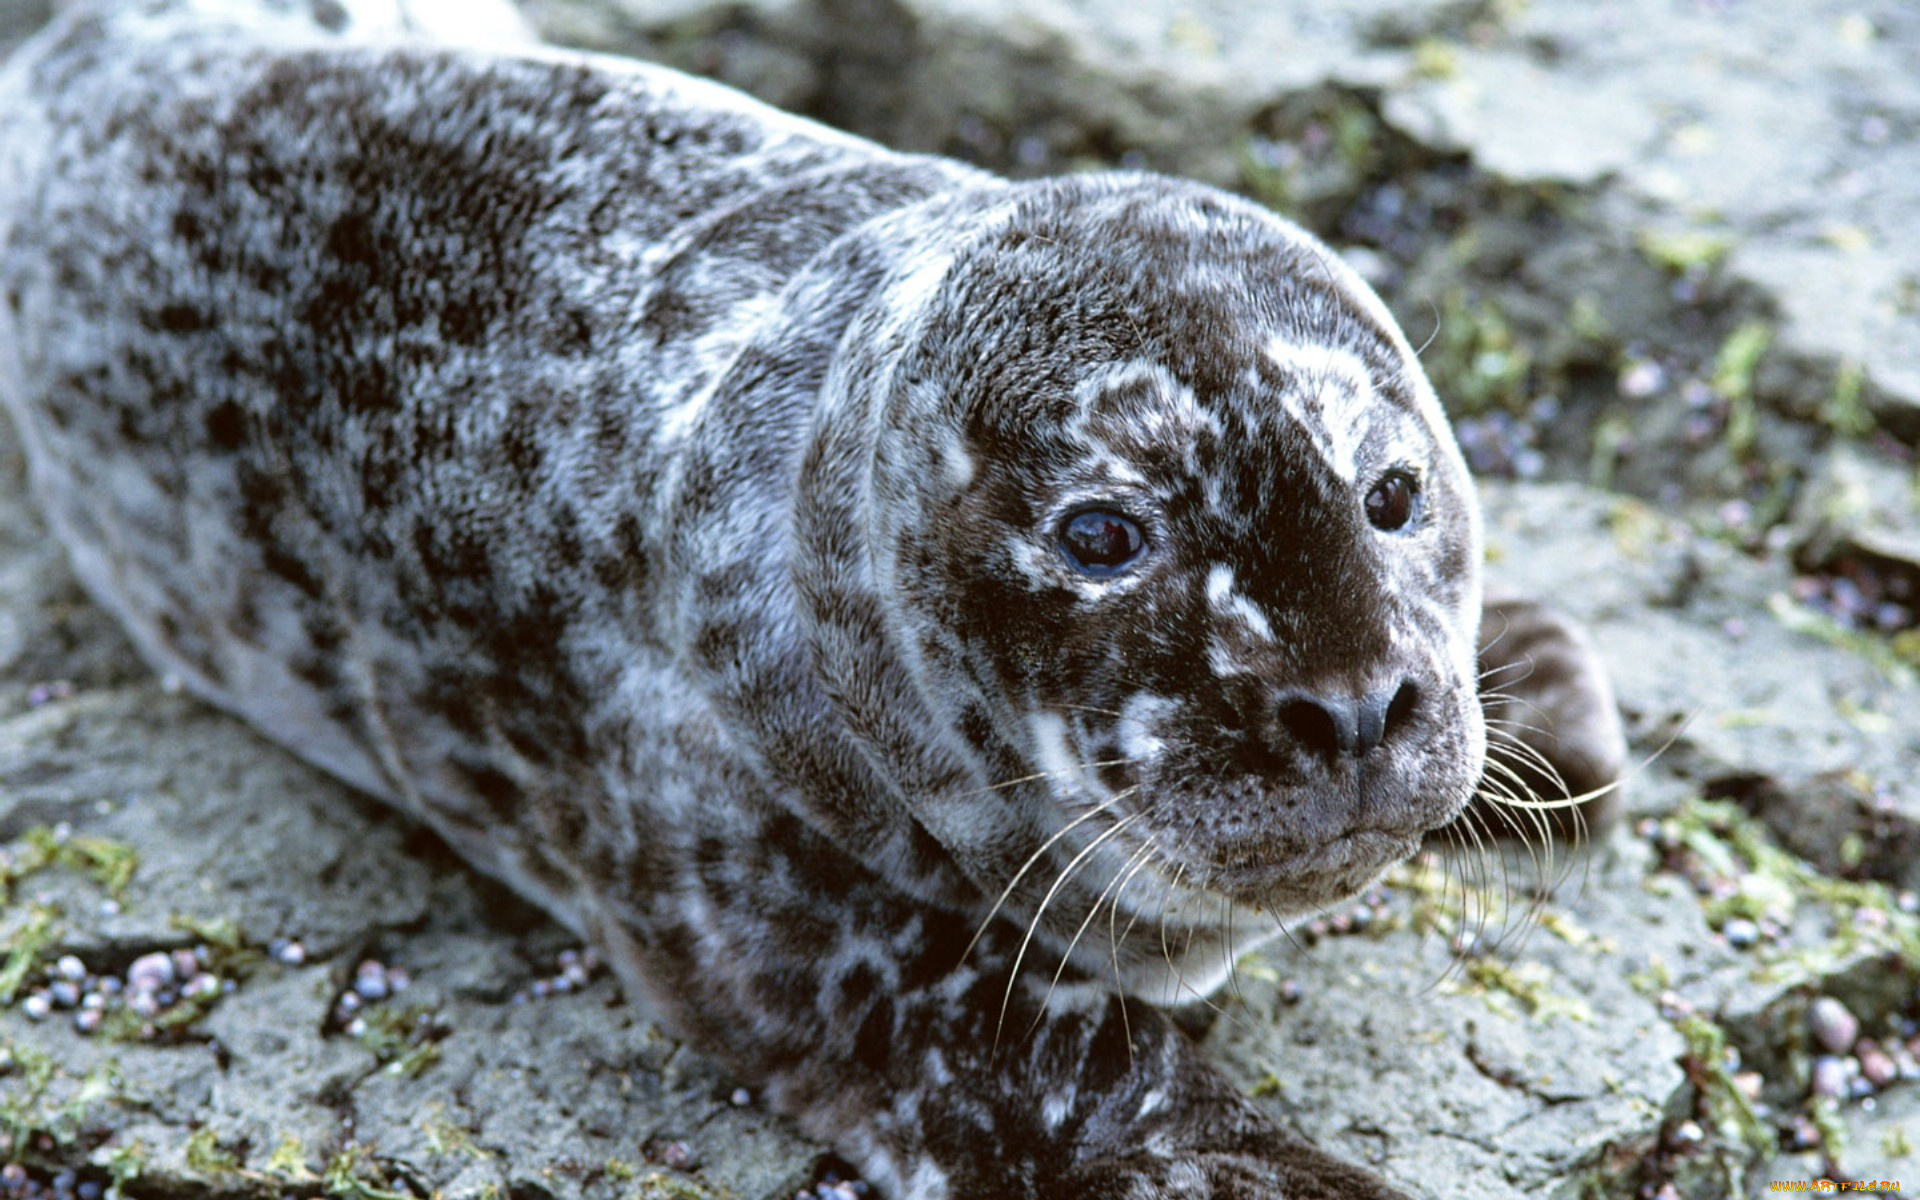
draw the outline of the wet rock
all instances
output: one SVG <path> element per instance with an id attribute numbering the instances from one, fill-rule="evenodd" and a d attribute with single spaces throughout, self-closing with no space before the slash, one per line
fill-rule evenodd
<path id="1" fill-rule="evenodd" d="M 1915 467 L 1911 459 L 1843 441 L 1822 458 L 1800 495 L 1792 520 L 1796 562 L 1805 571 L 1837 572 L 1851 564 L 1872 576 L 1879 594 L 1871 599 L 1908 610 L 1903 624 L 1913 624 L 1912 612 L 1920 607 L 1920 502 L 1913 485 Z"/>
<path id="2" fill-rule="evenodd" d="M 1850 769 L 1807 775 L 1787 771 L 1778 776 L 1738 773 L 1711 779 L 1703 790 L 1708 797 L 1730 799 L 1767 824 L 1786 848 L 1832 875 L 1877 879 L 1907 890 L 1920 886 L 1920 824 L 1911 803 L 1895 804 L 1892 785 L 1861 770 Z"/>

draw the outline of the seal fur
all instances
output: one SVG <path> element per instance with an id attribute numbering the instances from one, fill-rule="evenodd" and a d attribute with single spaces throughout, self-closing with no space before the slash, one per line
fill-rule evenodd
<path id="1" fill-rule="evenodd" d="M 1387 1187 L 1282 1132 L 1209 1070 L 1166 1018 L 1123 999 L 1168 1003 L 1206 993 L 1276 919 L 1350 895 L 1460 812 L 1481 773 L 1479 523 L 1465 470 L 1414 354 L 1377 299 L 1324 245 L 1264 210 L 1205 187 L 1134 173 L 1013 184 L 945 160 L 889 153 L 659 68 L 553 52 L 452 50 L 263 3 L 170 1 L 81 7 L 8 66 L 0 105 L 19 115 L 0 140 L 0 394 L 22 433 L 34 485 L 82 580 L 159 667 L 303 756 L 428 823 L 460 853 L 607 949 L 631 998 L 851 1157 L 893 1197 L 1384 1196 Z M 1074 559 L 1068 529 L 1089 512 L 1137 531 L 1143 550 L 1111 572 Z M 1374 501 L 1387 485 L 1412 491 L 1404 521 L 1380 523 Z"/>

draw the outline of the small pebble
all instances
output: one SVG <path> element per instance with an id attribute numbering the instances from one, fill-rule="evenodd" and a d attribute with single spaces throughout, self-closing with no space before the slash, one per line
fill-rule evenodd
<path id="1" fill-rule="evenodd" d="M 270 943 L 268 948 L 270 956 L 284 965 L 293 966 L 302 965 L 306 960 L 306 954 L 303 944 L 297 940 L 277 939 Z"/>
<path id="2" fill-rule="evenodd" d="M 22 1012 L 31 1020 L 38 1021 L 49 1017 L 53 1010 L 53 1004 L 45 993 L 36 991 L 28 995 L 21 1003 Z"/>
<path id="3" fill-rule="evenodd" d="M 1905 1043 L 1898 1041 L 1892 1041 L 1884 1046 L 1883 1051 L 1893 1063 L 1900 1079 L 1907 1080 L 1920 1078 L 1920 1061 L 1917 1061 Z"/>
<path id="4" fill-rule="evenodd" d="M 76 686 L 68 680 L 57 680 L 33 686 L 28 692 L 28 706 L 36 708 L 54 702 L 72 698 L 76 693 Z"/>
<path id="5" fill-rule="evenodd" d="M 83 981 L 87 975 L 87 970 L 83 962 L 76 956 L 70 954 L 59 957 L 54 966 L 54 974 L 60 978 L 71 981 Z"/>
<path id="6" fill-rule="evenodd" d="M 1734 917 L 1725 922 L 1723 933 L 1728 945 L 1736 949 L 1746 949 L 1756 944 L 1760 939 L 1760 929 L 1755 922 L 1746 918 Z"/>
<path id="7" fill-rule="evenodd" d="M 1282 1003 L 1290 1006 L 1298 1003 L 1303 997 L 1303 987 L 1297 980 L 1289 978 L 1281 981 L 1278 987 L 1278 998 Z"/>
<path id="8" fill-rule="evenodd" d="M 683 1141 L 671 1141 L 658 1148 L 658 1162 L 670 1169 L 681 1171 L 691 1171 L 698 1167 L 698 1156 L 691 1146 Z"/>
<path id="9" fill-rule="evenodd" d="M 1701 1144 L 1705 1139 L 1704 1129 L 1694 1120 L 1684 1120 L 1676 1125 L 1672 1132 L 1672 1141 L 1678 1146 L 1689 1147 Z"/>
<path id="10" fill-rule="evenodd" d="M 81 994 L 79 985 L 71 980 L 62 978 L 56 980 L 47 986 L 46 993 L 49 999 L 56 1008 L 71 1009 L 78 1005 Z"/>
<path id="11" fill-rule="evenodd" d="M 1795 1117 L 1788 1133 L 1788 1149 L 1795 1151 L 1804 1151 L 1820 1145 L 1821 1138 L 1818 1128 L 1811 1119 L 1803 1114 Z"/>
<path id="12" fill-rule="evenodd" d="M 91 1034 L 97 1032 L 104 1020 L 104 1011 L 97 1008 L 83 1008 L 75 1013 L 73 1020 L 74 1028 L 82 1034 Z"/>
<path id="13" fill-rule="evenodd" d="M 126 981 L 129 988 L 141 991 L 154 992 L 174 981 L 174 965 L 171 955 L 164 952 L 155 952 L 136 958 L 127 970 Z"/>
<path id="14" fill-rule="evenodd" d="M 745 1088 L 737 1088 L 730 1094 L 729 1101 L 733 1107 L 746 1107 L 752 1104 L 752 1094 Z"/>
<path id="15" fill-rule="evenodd" d="M 1659 362 L 1651 360 L 1641 360 L 1631 364 L 1621 372 L 1618 381 L 1618 389 L 1621 395 L 1630 398 L 1645 398 L 1662 390 L 1667 385 L 1666 372 Z"/>
<path id="16" fill-rule="evenodd" d="M 1847 1095 L 1849 1088 L 1847 1067 L 1844 1060 L 1827 1054 L 1816 1059 L 1812 1067 L 1811 1090 L 1814 1095 L 1838 1099 Z"/>
<path id="17" fill-rule="evenodd" d="M 1817 1044 L 1833 1055 L 1842 1055 L 1850 1050 L 1860 1031 L 1859 1021 L 1840 1000 L 1824 996 L 1815 1000 L 1809 1010 L 1809 1028 Z"/>
<path id="18" fill-rule="evenodd" d="M 375 1001 L 385 999 L 391 992 L 387 969 L 375 960 L 365 960 L 358 965 L 352 987 L 354 993 L 364 1000 Z"/>

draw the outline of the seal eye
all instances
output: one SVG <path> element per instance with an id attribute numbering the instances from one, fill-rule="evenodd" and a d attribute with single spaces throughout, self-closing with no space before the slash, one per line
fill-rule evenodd
<path id="1" fill-rule="evenodd" d="M 1406 527 L 1415 517 L 1419 506 L 1419 493 L 1416 481 L 1408 472 L 1396 469 L 1381 477 L 1367 493 L 1364 503 L 1367 519 L 1377 529 L 1387 532 L 1397 531 Z"/>
<path id="2" fill-rule="evenodd" d="M 1103 509 L 1080 512 L 1067 520 L 1060 533 L 1060 548 L 1069 563 L 1082 572 L 1093 576 L 1104 576 L 1119 573 L 1137 559 L 1145 547 L 1145 538 L 1139 526 L 1127 517 Z"/>

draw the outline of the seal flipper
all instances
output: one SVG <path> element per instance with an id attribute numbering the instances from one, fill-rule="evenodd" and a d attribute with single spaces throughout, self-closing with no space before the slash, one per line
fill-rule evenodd
<path id="1" fill-rule="evenodd" d="M 1570 845 L 1594 839 L 1609 827 L 1619 814 L 1621 791 L 1618 785 L 1576 806 L 1541 809 L 1505 804 L 1497 797 L 1514 796 L 1523 801 L 1553 801 L 1582 796 L 1616 785 L 1626 769 L 1627 745 L 1610 679 L 1592 643 L 1576 623 L 1536 600 L 1489 597 L 1482 617 L 1479 656 L 1482 707 L 1488 722 L 1488 770 L 1469 818 L 1502 836 L 1536 840 L 1549 832 L 1557 844 Z"/>

